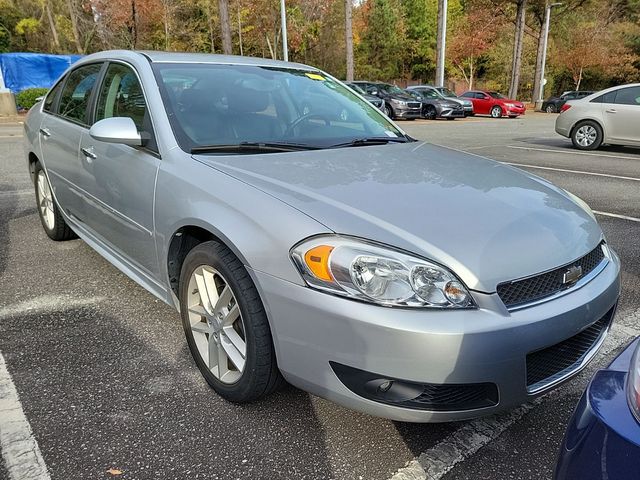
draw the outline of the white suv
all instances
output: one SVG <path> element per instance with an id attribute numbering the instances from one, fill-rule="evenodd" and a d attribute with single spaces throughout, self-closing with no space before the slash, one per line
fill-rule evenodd
<path id="1" fill-rule="evenodd" d="M 574 146 L 581 150 L 593 150 L 599 148 L 603 143 L 617 145 L 640 146 L 640 84 L 630 84 L 611 88 L 595 93 L 584 98 L 567 102 L 562 108 L 555 125 L 556 132 L 571 139 Z"/>

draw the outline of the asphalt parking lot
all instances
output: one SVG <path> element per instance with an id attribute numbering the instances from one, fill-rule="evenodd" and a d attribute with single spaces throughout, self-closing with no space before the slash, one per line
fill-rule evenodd
<path id="1" fill-rule="evenodd" d="M 609 241 L 623 261 L 623 291 L 615 325 L 598 358 L 575 379 L 537 401 L 500 415 L 463 423 L 421 425 L 395 422 L 356 413 L 290 387 L 258 403 L 242 406 L 226 403 L 208 388 L 191 359 L 177 313 L 127 278 L 80 240 L 60 243 L 49 241 L 40 225 L 22 151 L 22 128 L 18 125 L 0 125 L 0 416 L 9 417 L 1 402 L 9 387 L 1 372 L 7 368 L 49 476 L 54 479 L 331 479 L 360 480 L 549 479 L 564 429 L 575 405 L 592 372 L 612 359 L 640 330 L 640 148 L 605 148 L 597 152 L 578 152 L 553 131 L 554 115 L 528 114 L 519 120 L 478 118 L 461 121 L 403 122 L 399 125 L 414 137 L 506 162 L 547 179 L 583 198 L 595 211 Z M 0 441 L 4 462 L 0 470 L 0 480 L 18 478 L 20 461 L 10 456 L 11 441 L 0 420 Z"/>

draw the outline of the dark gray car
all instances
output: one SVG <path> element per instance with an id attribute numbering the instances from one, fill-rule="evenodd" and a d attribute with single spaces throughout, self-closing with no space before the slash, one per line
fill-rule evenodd
<path id="1" fill-rule="evenodd" d="M 195 54 L 117 51 L 88 55 L 73 65 L 25 119 L 25 159 L 34 182 L 37 207 L 44 230 L 53 241 L 80 237 L 115 266 L 179 313 L 191 353 L 205 380 L 224 398 L 236 402 L 254 401 L 277 389 L 284 379 L 302 389 L 372 415 L 417 422 L 453 421 L 490 414 L 527 402 L 576 374 L 593 358 L 607 335 L 620 292 L 620 264 L 588 206 L 575 196 L 534 175 L 497 162 L 413 139 L 355 92 L 327 74 L 309 66 L 256 58 Z M 83 361 L 104 362 L 99 355 Z M 256 409 L 237 409 L 245 416 Z M 60 290 L 72 288 L 61 281 Z"/>
<path id="2" fill-rule="evenodd" d="M 463 103 L 454 99 L 448 99 L 441 95 L 435 88 L 427 86 L 411 86 L 406 89 L 412 94 L 417 95 L 417 99 L 421 101 L 423 105 L 422 110 L 422 114 L 424 118 L 432 120 L 438 118 L 444 118 L 448 120 L 453 120 L 456 118 L 465 118 L 465 113 Z"/>
<path id="3" fill-rule="evenodd" d="M 345 82 L 346 86 L 347 85 L 361 95 L 368 101 L 377 108 L 384 111 L 384 101 L 380 97 L 366 93 L 361 86 L 353 82 Z"/>
<path id="4" fill-rule="evenodd" d="M 390 84 L 378 82 L 357 81 L 353 83 L 359 86 L 367 93 L 381 98 L 384 102 L 384 111 L 389 118 L 394 119 L 407 119 L 411 120 L 422 117 L 422 104 L 398 86 Z"/>

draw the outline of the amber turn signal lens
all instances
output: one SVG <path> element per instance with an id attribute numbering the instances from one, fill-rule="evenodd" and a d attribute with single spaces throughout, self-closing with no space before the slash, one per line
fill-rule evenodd
<path id="1" fill-rule="evenodd" d="M 313 275 L 319 279 L 330 282 L 334 281 L 333 277 L 329 269 L 329 257 L 334 247 L 326 245 L 321 245 L 311 249 L 304 254 L 304 259 L 307 266 Z"/>

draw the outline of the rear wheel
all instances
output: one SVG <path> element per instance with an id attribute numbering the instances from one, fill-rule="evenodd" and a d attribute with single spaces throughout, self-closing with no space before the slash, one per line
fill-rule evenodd
<path id="1" fill-rule="evenodd" d="M 594 121 L 588 120 L 579 123 L 575 126 L 570 137 L 575 148 L 582 150 L 595 150 L 602 144 L 603 138 L 603 134 L 601 126 Z"/>
<path id="2" fill-rule="evenodd" d="M 205 379 L 216 392 L 227 400 L 240 403 L 255 400 L 270 393 L 279 387 L 283 381 L 277 366 L 271 333 L 264 308 L 256 288 L 245 267 L 227 247 L 217 241 L 208 241 L 194 247 L 185 258 L 180 277 L 180 297 L 181 315 L 188 345 L 195 362 Z"/>
<path id="3" fill-rule="evenodd" d="M 490 111 L 490 114 L 492 118 L 501 118 L 502 116 L 502 109 L 500 106 L 496 105 L 495 107 L 494 105 Z"/>
<path id="4" fill-rule="evenodd" d="M 51 240 L 62 241 L 77 238 L 76 234 L 71 229 L 66 223 L 54 198 L 48 178 L 45 172 L 42 168 L 39 162 L 35 163 L 34 174 L 35 192 L 38 209 L 38 212 L 43 228 Z"/>
<path id="5" fill-rule="evenodd" d="M 555 105 L 551 104 L 548 104 L 545 109 L 546 113 L 556 113 L 557 111 Z"/>

